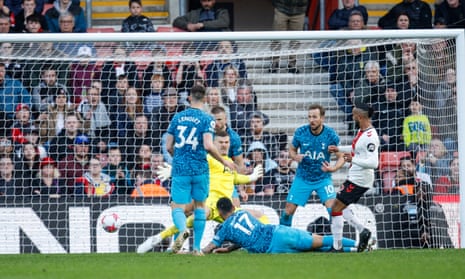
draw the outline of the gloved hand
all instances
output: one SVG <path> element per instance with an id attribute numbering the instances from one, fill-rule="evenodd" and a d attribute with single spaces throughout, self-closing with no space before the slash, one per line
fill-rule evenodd
<path id="1" fill-rule="evenodd" d="M 158 166 L 158 170 L 156 172 L 158 178 L 163 182 L 167 180 L 171 177 L 172 166 L 169 164 L 165 162 L 163 165 Z"/>
<path id="2" fill-rule="evenodd" d="M 257 165 L 253 170 L 252 174 L 249 175 L 250 181 L 250 182 L 254 182 L 256 181 L 263 176 L 263 169 L 262 165 Z"/>

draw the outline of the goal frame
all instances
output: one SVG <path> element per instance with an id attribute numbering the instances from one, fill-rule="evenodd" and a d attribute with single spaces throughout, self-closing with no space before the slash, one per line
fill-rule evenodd
<path id="1" fill-rule="evenodd" d="M 463 29 L 437 29 L 435 30 L 382 30 L 344 31 L 297 31 L 275 32 L 271 31 L 261 32 L 221 32 L 203 33 L 181 32 L 151 33 L 107 33 L 69 34 L 3 34 L 0 37 L 0 42 L 13 42 L 17 43 L 32 42 L 138 42 L 142 41 L 151 42 L 163 41 L 165 42 L 188 41 L 210 41 L 233 40 L 241 41 L 272 40 L 320 40 L 343 39 L 411 39 L 446 38 L 454 38 L 456 41 L 456 54 L 457 60 L 456 77 L 465 77 L 465 34 Z M 457 121 L 458 133 L 458 154 L 460 165 L 460 179 L 462 185 L 465 180 L 465 146 L 461 145 L 465 142 L 465 121 Z M 461 186 L 460 191 L 459 213 L 460 215 L 460 248 L 465 248 L 465 187 Z M 465 96 L 462 94 L 457 94 L 457 120 L 465 119 Z M 465 79 L 457 78 L 457 92 L 465 92 Z"/>

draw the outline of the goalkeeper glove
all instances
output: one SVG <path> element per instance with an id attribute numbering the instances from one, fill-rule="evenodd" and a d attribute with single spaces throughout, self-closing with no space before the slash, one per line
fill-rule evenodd
<path id="1" fill-rule="evenodd" d="M 158 178 L 163 182 L 167 180 L 171 177 L 172 166 L 169 164 L 165 162 L 163 165 L 158 166 L 158 170 L 156 172 Z"/>
<path id="2" fill-rule="evenodd" d="M 250 182 L 254 182 L 256 181 L 263 176 L 263 169 L 262 165 L 257 165 L 253 170 L 252 174 L 249 175 Z"/>

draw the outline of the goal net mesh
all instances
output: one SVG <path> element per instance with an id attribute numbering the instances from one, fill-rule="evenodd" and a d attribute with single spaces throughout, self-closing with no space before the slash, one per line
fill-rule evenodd
<path id="1" fill-rule="evenodd" d="M 172 225 L 169 204 L 170 181 L 160 183 L 155 174 L 158 164 L 172 161 L 164 146 L 164 136 L 173 115 L 189 106 L 189 90 L 195 84 L 205 85 L 208 95 L 205 111 L 220 105 L 226 110 L 228 126 L 241 135 L 245 173 L 250 172 L 256 164 L 263 164 L 266 172 L 262 179 L 251 185 L 237 185 L 249 196 L 241 201 L 242 207 L 258 209 L 268 215 L 272 223 L 278 223 L 298 164 L 289 159 L 288 149 L 296 127 L 308 125 L 307 110 L 310 104 L 320 104 L 326 108 L 325 124 L 336 130 L 343 145 L 350 145 L 357 128 L 351 117 L 352 104 L 356 99 L 371 104 L 375 111 L 373 121 L 381 140 L 380 164 L 374 186 L 352 210 L 375 235 L 378 248 L 434 247 L 459 247 L 459 204 L 456 75 L 455 39 L 434 38 L 422 39 L 292 40 L 112 42 L 50 42 L 46 39 L 29 43 L 2 40 L 0 46 L 0 114 L 1 118 L 0 237 L 3 244 L 0 253 L 18 253 L 107 252 L 132 251 L 148 237 Z M 314 192 L 305 207 L 298 207 L 293 226 L 317 233 L 329 233 L 329 217 Z M 115 212 L 120 216 L 122 225 L 118 233 L 103 232 L 100 222 L 102 216 Z M 348 170 L 346 166 L 332 176 L 337 189 L 345 179 Z M 359 233 L 347 224 L 343 234 L 356 239 Z M 207 230 L 203 245 L 213 236 L 213 223 Z M 265 148 L 266 152 L 256 156 L 254 151 Z M 167 249 L 168 240 L 160 249 Z"/>

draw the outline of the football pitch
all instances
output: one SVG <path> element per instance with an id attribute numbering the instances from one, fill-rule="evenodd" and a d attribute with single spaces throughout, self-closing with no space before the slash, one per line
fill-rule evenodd
<path id="1" fill-rule="evenodd" d="M 465 278 L 465 249 L 429 250 L 379 250 L 367 253 L 310 253 L 271 255 L 267 254 L 250 254 L 240 251 L 229 254 L 215 254 L 202 257 L 195 257 L 191 255 L 175 255 L 167 253 L 150 253 L 142 255 L 131 253 L 105 254 L 80 254 L 50 255 L 38 254 L 0 255 L 0 278 L 116 278 L 181 278 L 185 279 L 194 278 L 244 278 L 248 279 L 267 278 L 368 278 L 372 279 L 387 278 L 442 278 Z"/>

